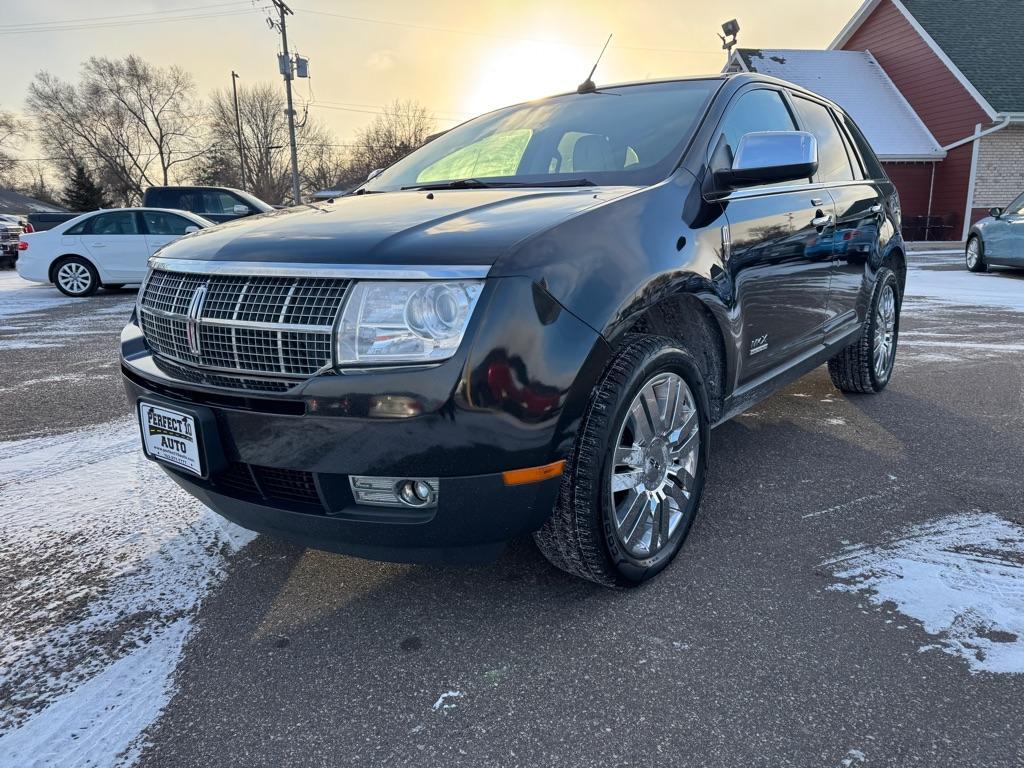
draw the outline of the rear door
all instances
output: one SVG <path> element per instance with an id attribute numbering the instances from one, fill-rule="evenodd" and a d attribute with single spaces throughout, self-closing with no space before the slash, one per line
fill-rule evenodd
<path id="1" fill-rule="evenodd" d="M 826 336 L 841 336 L 859 326 L 866 306 L 857 306 L 872 279 L 867 265 L 879 263 L 879 226 L 884 217 L 881 192 L 875 183 L 865 175 L 843 136 L 833 113 L 826 104 L 795 93 L 792 98 L 803 128 L 817 138 L 819 163 L 815 181 L 826 187 L 834 202 L 836 214 L 832 272 L 828 299 L 825 330 Z"/>
<path id="2" fill-rule="evenodd" d="M 182 216 L 168 212 L 147 210 L 141 212 L 145 230 L 148 254 L 152 256 L 161 248 L 185 234 L 188 227 L 197 227 L 198 225 Z"/>
<path id="3" fill-rule="evenodd" d="M 831 225 L 835 210 L 826 190 L 814 188 L 809 179 L 805 181 L 736 189 L 722 201 L 729 227 L 732 254 L 726 264 L 735 287 L 737 305 L 743 320 L 737 371 L 739 386 L 746 385 L 811 351 L 822 343 L 835 232 Z M 735 95 L 716 132 L 709 154 L 723 135 L 734 155 L 741 136 L 748 132 L 796 130 L 797 124 L 782 91 L 773 87 L 757 86 Z"/>
<path id="4" fill-rule="evenodd" d="M 89 220 L 87 231 L 83 233 L 82 240 L 92 260 L 99 270 L 104 281 L 133 282 L 141 280 L 145 273 L 149 255 L 146 238 L 141 226 L 141 218 L 135 210 L 119 210 L 99 214 Z"/>

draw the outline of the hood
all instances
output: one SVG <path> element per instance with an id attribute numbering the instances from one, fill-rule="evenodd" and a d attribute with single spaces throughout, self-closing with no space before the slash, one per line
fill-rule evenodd
<path id="1" fill-rule="evenodd" d="M 222 261 L 279 262 L 383 265 L 490 265 L 514 244 L 590 208 L 630 192 L 633 186 L 541 189 L 489 189 L 393 192 L 342 197 L 334 202 L 295 207 L 225 223 L 179 239 L 159 252 L 161 257 Z"/>

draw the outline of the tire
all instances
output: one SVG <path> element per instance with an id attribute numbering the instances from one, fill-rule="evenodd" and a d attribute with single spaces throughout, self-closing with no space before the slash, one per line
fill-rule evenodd
<path id="1" fill-rule="evenodd" d="M 968 240 L 965 250 L 965 258 L 967 269 L 972 272 L 979 273 L 988 271 L 988 266 L 984 256 L 984 243 L 978 235 L 971 235 Z"/>
<path id="2" fill-rule="evenodd" d="M 898 340 L 900 311 L 902 298 L 895 272 L 883 267 L 878 270 L 867 317 L 856 341 L 835 355 L 827 364 L 832 381 L 837 388 L 846 393 L 876 393 L 882 391 L 890 381 L 893 371 Z M 879 344 L 887 340 L 885 351 L 876 358 Z"/>
<path id="3" fill-rule="evenodd" d="M 633 587 L 649 580 L 665 568 L 677 554 L 690 529 L 700 502 L 707 468 L 710 428 L 708 398 L 697 358 L 665 337 L 630 335 L 607 368 L 593 394 L 572 453 L 567 460 L 558 502 L 550 519 L 533 535 L 540 550 L 553 565 L 571 574 L 606 586 Z M 650 388 L 659 417 L 650 420 L 644 394 Z M 655 487 L 661 477 L 660 498 L 646 488 Z"/>
<path id="4" fill-rule="evenodd" d="M 123 288 L 125 284 L 123 283 L 104 283 L 103 286 L 104 290 L 113 291 L 119 290 Z"/>
<path id="5" fill-rule="evenodd" d="M 71 256 L 59 260 L 53 269 L 53 282 L 60 291 L 68 296 L 77 298 L 90 296 L 96 292 L 100 284 L 98 273 L 89 261 L 81 257 Z"/>

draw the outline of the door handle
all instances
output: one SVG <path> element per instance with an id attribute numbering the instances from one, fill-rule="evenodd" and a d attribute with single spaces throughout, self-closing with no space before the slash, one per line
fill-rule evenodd
<path id="1" fill-rule="evenodd" d="M 820 206 L 824 204 L 824 200 L 821 198 L 812 198 L 811 201 L 811 205 L 816 207 Z"/>
<path id="2" fill-rule="evenodd" d="M 107 246 L 103 243 L 91 243 L 90 246 L 92 248 L 102 248 Z"/>
<path id="3" fill-rule="evenodd" d="M 820 213 L 812 219 L 810 223 L 814 228 L 822 228 L 831 224 L 833 219 L 832 214 L 822 214 Z"/>

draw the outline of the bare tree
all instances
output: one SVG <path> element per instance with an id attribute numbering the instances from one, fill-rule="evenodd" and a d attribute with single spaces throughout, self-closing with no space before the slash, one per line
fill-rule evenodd
<path id="1" fill-rule="evenodd" d="M 70 170 L 76 158 L 86 161 L 108 189 L 125 203 L 138 202 L 146 186 L 169 184 L 178 169 L 201 155 L 201 112 L 194 98 L 194 86 L 190 75 L 179 67 L 156 68 L 135 55 L 122 59 L 90 58 L 83 65 L 81 78 L 77 84 L 65 82 L 45 71 L 38 73 L 29 87 L 27 107 L 39 131 L 40 143 L 64 170 Z"/>
<path id="2" fill-rule="evenodd" d="M 18 161 L 14 153 L 24 135 L 22 122 L 12 112 L 0 110 L 0 184 L 13 187 Z"/>
<path id="3" fill-rule="evenodd" d="M 240 179 L 238 135 L 231 92 L 226 90 L 213 93 L 209 105 L 207 144 L 211 150 L 194 164 L 194 179 L 205 183 L 241 186 L 269 203 L 281 203 L 291 198 L 290 165 L 285 101 L 280 89 L 270 84 L 258 84 L 238 89 L 238 95 L 242 148 L 245 158 L 246 179 Z M 297 141 L 302 191 L 307 194 L 335 184 L 345 168 L 345 159 L 339 151 L 333 135 L 313 118 L 307 117 L 297 128 Z"/>
<path id="4" fill-rule="evenodd" d="M 434 119 L 425 108 L 414 101 L 396 101 L 385 107 L 383 113 L 377 116 L 369 126 L 358 132 L 349 156 L 348 173 L 353 179 L 364 180 L 367 174 L 375 169 L 388 167 L 424 143 L 434 131 Z"/>

